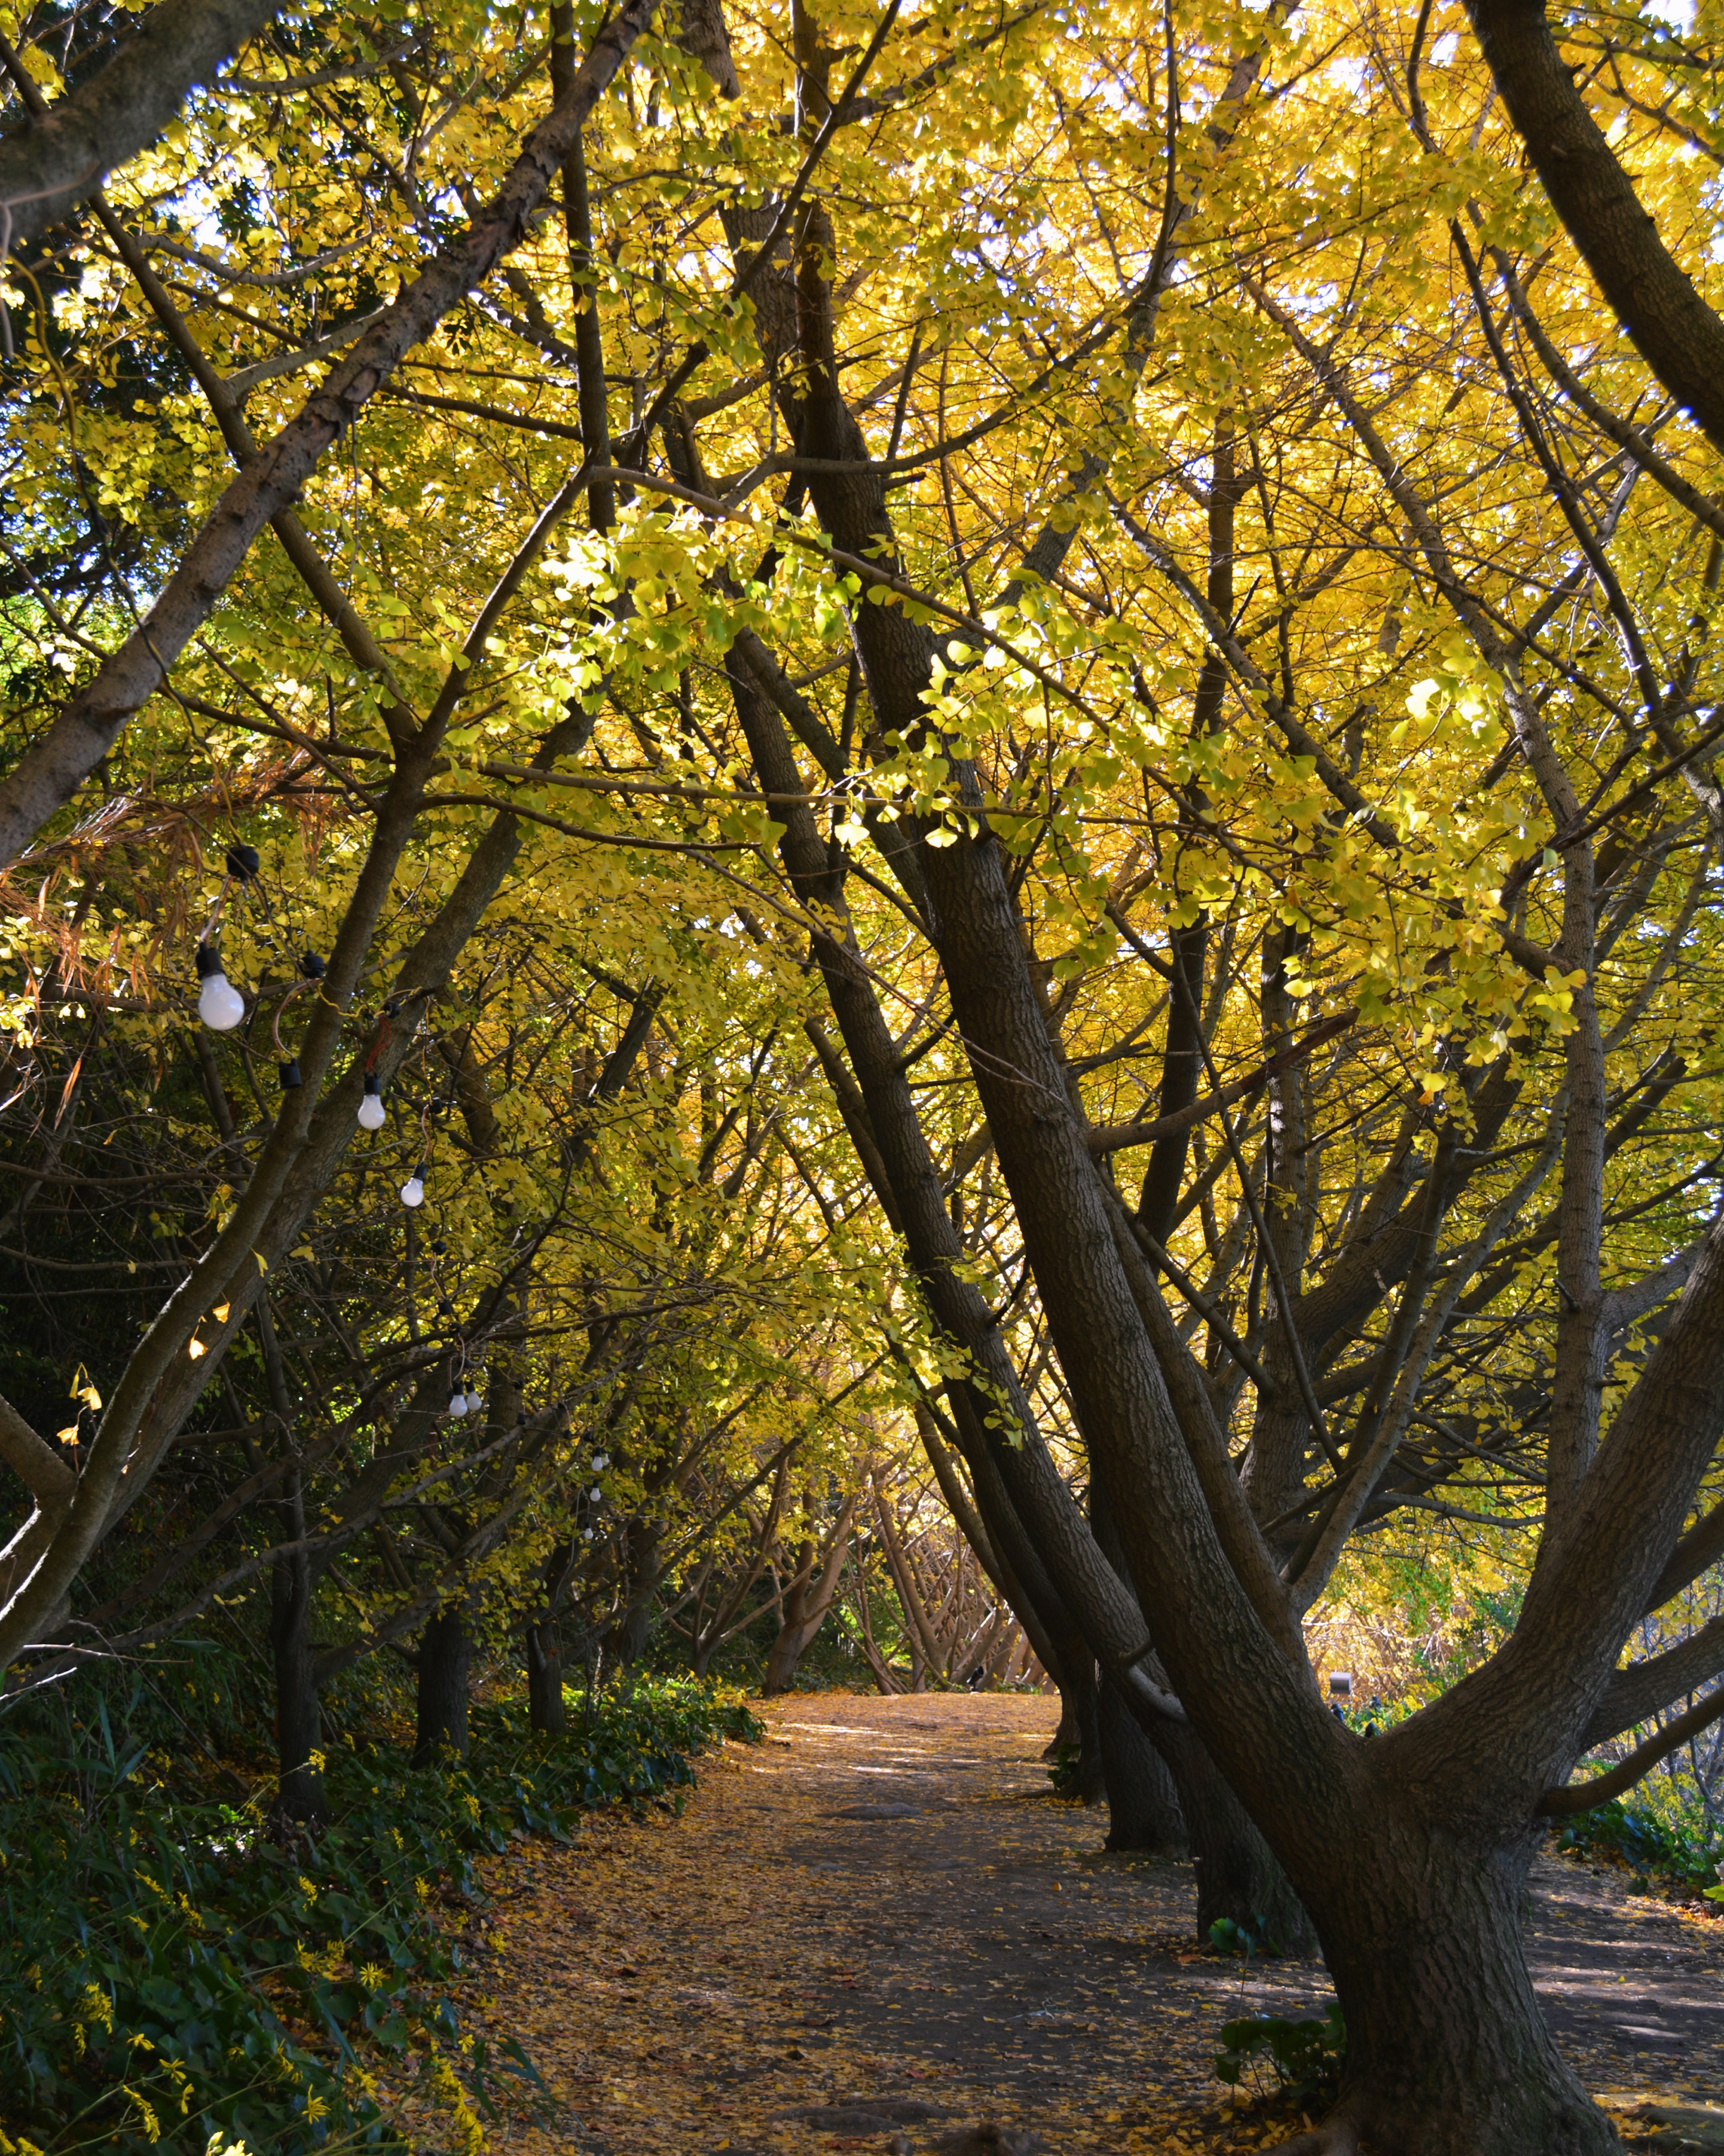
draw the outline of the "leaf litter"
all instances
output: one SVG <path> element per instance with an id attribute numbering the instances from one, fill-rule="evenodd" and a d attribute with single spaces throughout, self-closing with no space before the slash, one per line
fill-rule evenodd
<path id="1" fill-rule="evenodd" d="M 680 1813 L 600 1816 L 568 1847 L 526 1841 L 493 1868 L 490 1950 L 461 2006 L 470 2061 L 517 2047 L 536 2071 L 481 2077 L 489 2145 L 534 2156 L 788 2156 L 844 2149 L 911 2156 L 1184 2156 L 1269 2148 L 1304 2129 L 1301 2113 L 1255 2091 L 1233 2102 L 1211 2072 L 1222 2023 L 1245 2014 L 1321 2015 L 1331 1996 L 1319 1963 L 1229 1958 L 1198 1945 L 1190 1867 L 1101 1852 L 1106 1815 L 1054 1798 L 1041 1760 L 1058 1703 L 1047 1696 L 821 1694 L 767 1702 L 767 1739 L 710 1753 Z M 1724 2104 L 1724 1925 L 1629 1897 L 1614 1882 L 1555 1863 L 1540 1865 L 1531 1937 L 1538 1986 L 1559 2037 L 1591 2088 L 1630 2128 L 1646 2106 Z"/>

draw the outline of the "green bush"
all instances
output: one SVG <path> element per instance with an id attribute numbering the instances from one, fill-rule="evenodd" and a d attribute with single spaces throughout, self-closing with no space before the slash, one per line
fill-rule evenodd
<path id="1" fill-rule="evenodd" d="M 449 1986 L 464 1951 L 446 1914 L 480 1900 L 475 1864 L 522 1831 L 567 1839 L 582 1809 L 675 1801 L 694 1778 L 689 1758 L 722 1735 L 752 1738 L 759 1728 L 743 1707 L 693 1682 L 654 1682 L 574 1707 L 566 1736 L 534 1737 L 514 1706 L 475 1706 L 468 1760 L 414 1771 L 402 1746 L 381 1740 L 337 1743 L 326 1762 L 330 1825 L 285 1848 L 267 1830 L 268 1786 L 228 1802 L 189 1779 L 156 1743 L 160 1722 L 141 1686 L 118 1709 L 98 1693 L 79 1723 L 64 1707 L 15 1713 L 0 1729 L 0 2122 L 20 2150 L 203 2153 L 213 2135 L 245 2140 L 255 2156 L 398 2144 L 375 2099 L 372 2067 L 410 2064 L 471 2146 L 468 2095 L 488 2109 L 487 2072 L 536 2081 L 531 2062 L 511 2040 L 499 2061 L 463 2042 Z"/>
<path id="2" fill-rule="evenodd" d="M 1719 1861 L 1724 1847 L 1697 1803 L 1667 1816 L 1614 1799 L 1568 1820 L 1556 1835 L 1557 1851 L 1610 1858 L 1643 1878 L 1661 1876 L 1689 1890 L 1704 1892 L 1710 1899 L 1724 1898 L 1717 1888 Z"/>
<path id="3" fill-rule="evenodd" d="M 1276 2089 L 1301 2104 L 1331 2095 L 1337 2086 L 1346 2048 L 1345 2025 L 1339 2004 L 1331 2004 L 1325 2018 L 1292 2020 L 1270 2015 L 1247 2016 L 1224 2025 L 1221 2034 L 1224 2048 L 1213 2062 L 1217 2078 L 1237 2087 L 1255 2068 L 1267 2067 Z"/>

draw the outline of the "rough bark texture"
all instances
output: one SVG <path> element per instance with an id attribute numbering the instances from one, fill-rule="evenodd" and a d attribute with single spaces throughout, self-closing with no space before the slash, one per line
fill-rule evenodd
<path id="1" fill-rule="evenodd" d="M 464 1609 L 458 1605 L 439 1612 L 426 1623 L 418 1650 L 416 1736 L 412 1763 L 416 1768 L 431 1765 L 446 1752 L 464 1758 L 468 1743 L 468 1691 L 471 1649 Z"/>
<path id="2" fill-rule="evenodd" d="M 1323 1945 L 1348 2024 L 1347 2068 L 1338 2118 L 1355 2130 L 1366 2150 L 1416 2151 L 1419 2156 L 1599 2156 L 1620 2146 L 1614 2123 L 1595 2107 L 1556 2050 L 1535 1996 L 1520 1946 L 1520 1909 L 1535 1836 L 1488 1854 L 1471 1838 L 1387 1823 L 1368 1847 L 1337 1853 L 1331 1891 L 1323 1897 Z"/>
<path id="3" fill-rule="evenodd" d="M 38 120 L 0 142 L 0 197 L 10 212 L 10 243 L 13 247 L 38 235 L 99 189 L 107 172 L 154 141 L 177 113 L 190 90 L 213 79 L 222 63 L 280 13 L 280 0 L 163 0 L 100 71 Z"/>
<path id="4" fill-rule="evenodd" d="M 1661 382 L 1705 430 L 1715 447 L 1724 451 L 1724 324 L 1668 250 L 1563 62 L 1546 18 L 1543 0 L 1468 0 L 1469 12 L 1504 103 L 1558 215 L 1595 276 L 1610 308 Z"/>
<path id="5" fill-rule="evenodd" d="M 1137 1851 L 1178 1859 L 1190 1853 L 1178 1798 L 1167 1768 L 1113 1687 L 1105 1684 L 1101 1689 L 1097 1709 L 1106 1794 L 1111 1818 L 1104 1846 L 1111 1851 Z"/>

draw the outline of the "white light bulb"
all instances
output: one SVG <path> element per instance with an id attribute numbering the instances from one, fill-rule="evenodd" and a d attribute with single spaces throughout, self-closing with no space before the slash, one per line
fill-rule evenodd
<path id="1" fill-rule="evenodd" d="M 595 1537 L 594 1530 L 590 1527 L 583 1531 L 583 1539 L 587 1542 L 592 1542 Z"/>
<path id="2" fill-rule="evenodd" d="M 589 1498 L 595 1502 L 602 1500 L 603 1494 L 602 1487 L 598 1485 L 593 1485 L 589 1491 Z"/>
<path id="3" fill-rule="evenodd" d="M 419 1177 L 413 1175 L 402 1186 L 399 1193 L 403 1204 L 409 1209 L 416 1209 L 422 1204 L 424 1197 L 424 1185 Z"/>
<path id="4" fill-rule="evenodd" d="M 467 1399 L 464 1393 L 458 1391 L 452 1395 L 449 1408 L 449 1414 L 454 1416 L 464 1416 L 468 1410 Z"/>
<path id="5" fill-rule="evenodd" d="M 593 1467 L 595 1472 L 602 1471 L 608 1465 L 608 1456 L 607 1453 L 601 1452 L 595 1455 L 593 1460 Z"/>
<path id="6" fill-rule="evenodd" d="M 239 1024 L 244 1014 L 244 999 L 220 972 L 204 978 L 198 999 L 198 1014 L 203 1022 L 213 1030 L 226 1032 Z"/>
<path id="7" fill-rule="evenodd" d="M 476 1415 L 483 1411 L 484 1403 L 482 1396 L 477 1391 L 469 1391 L 466 1396 L 467 1410 L 470 1414 Z"/>
<path id="8" fill-rule="evenodd" d="M 376 1131 L 382 1127 L 386 1119 L 384 1108 L 381 1097 L 372 1092 L 362 1096 L 357 1110 L 357 1121 L 360 1127 L 368 1131 Z"/>

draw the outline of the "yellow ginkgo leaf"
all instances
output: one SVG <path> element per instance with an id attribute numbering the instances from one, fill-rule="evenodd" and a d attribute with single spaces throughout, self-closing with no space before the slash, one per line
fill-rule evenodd
<path id="1" fill-rule="evenodd" d="M 203 1357 L 207 1351 L 203 1343 L 194 1338 L 188 1343 L 188 1357 L 194 1361 Z"/>
<path id="2" fill-rule="evenodd" d="M 225 1322 L 228 1317 L 231 1306 L 229 1302 L 225 1301 L 214 1308 L 213 1315 L 218 1322 Z"/>

